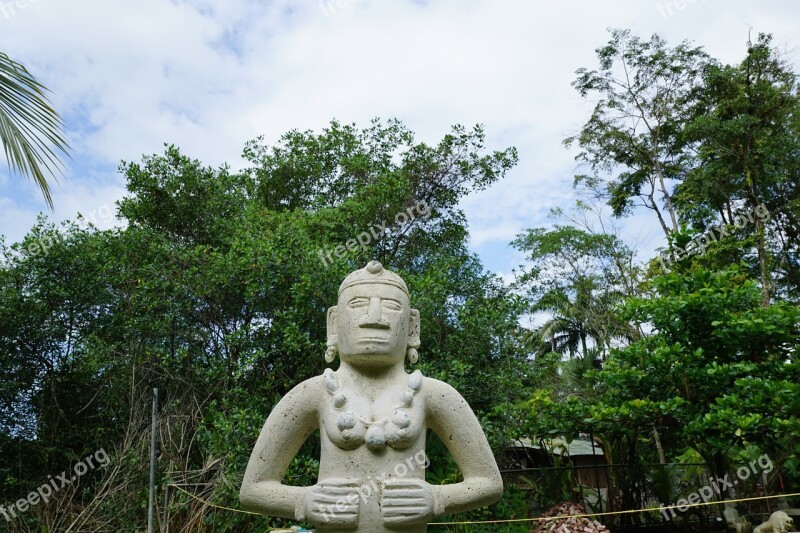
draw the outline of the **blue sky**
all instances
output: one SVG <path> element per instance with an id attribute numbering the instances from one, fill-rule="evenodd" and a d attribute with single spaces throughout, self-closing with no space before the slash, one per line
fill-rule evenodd
<path id="1" fill-rule="evenodd" d="M 64 175 L 53 188 L 55 208 L 51 220 L 74 219 L 79 211 L 106 228 L 117 222 L 100 216 L 125 194 L 123 178 L 116 170 L 121 160 L 138 161 L 143 154 L 160 153 L 168 142 L 208 164 L 242 166 L 240 155 L 245 142 L 261 134 L 270 142 L 291 128 L 319 130 L 333 119 L 366 125 L 371 117 L 400 118 L 424 141 L 435 142 L 454 124 L 484 123 L 490 148 L 517 146 L 521 163 L 500 182 L 463 200 L 471 231 L 471 244 L 489 269 L 506 276 L 525 259 L 507 245 L 524 228 L 550 224 L 549 209 L 573 206 L 572 176 L 579 172 L 572 153 L 561 145 L 563 138 L 577 132 L 592 108 L 570 87 L 576 68 L 596 66 L 594 49 L 608 42 L 607 27 L 627 27 L 643 37 L 658 32 L 672 44 L 688 38 L 724 62 L 738 62 L 744 55 L 748 31 L 770 33 L 796 66 L 800 47 L 800 3 L 794 1 L 664 0 L 523 1 L 489 0 L 306 0 L 263 2 L 244 0 L 210 1 L 0 0 L 0 50 L 25 64 L 53 92 L 52 101 L 64 118 L 72 153 Z M 37 188 L 0 167 L 0 232 L 8 243 L 20 240 L 46 206 Z M 652 219 L 643 213 L 621 223 L 624 238 L 647 253 L 664 242 Z"/>

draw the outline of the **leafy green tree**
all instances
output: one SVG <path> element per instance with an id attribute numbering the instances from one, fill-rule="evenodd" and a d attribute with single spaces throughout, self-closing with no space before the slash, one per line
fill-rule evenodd
<path id="1" fill-rule="evenodd" d="M 640 503 L 642 473 L 650 471 L 655 480 L 660 472 L 645 465 L 654 462 L 657 450 L 646 437 L 656 428 L 669 463 L 676 462 L 688 449 L 701 456 L 713 473 L 722 476 L 742 464 L 734 462 L 752 448 L 768 454 L 780 469 L 784 487 L 797 487 L 800 446 L 800 405 L 797 401 L 798 347 L 800 308 L 784 302 L 762 306 L 758 283 L 747 276 L 746 270 L 735 266 L 720 272 L 696 269 L 686 273 L 672 273 L 653 279 L 653 295 L 627 301 L 623 316 L 633 322 L 650 324 L 652 334 L 612 351 L 602 369 L 593 374 L 594 394 L 559 397 L 554 389 L 541 389 L 520 407 L 530 415 L 520 420 L 530 438 L 552 435 L 576 436 L 589 431 L 602 440 L 609 459 L 629 466 L 616 481 L 621 489 L 615 504 L 617 508 L 632 508 Z"/>
<path id="2" fill-rule="evenodd" d="M 698 270 L 687 274 L 671 274 L 655 280 L 656 298 L 630 301 L 629 311 L 634 319 L 652 323 L 655 334 L 618 352 L 613 366 L 601 372 L 601 379 L 614 387 L 609 390 L 616 398 L 647 398 L 658 403 L 662 415 L 668 415 L 673 422 L 668 429 L 679 430 L 685 442 L 695 448 L 716 472 L 723 473 L 730 448 L 746 443 L 730 434 L 741 434 L 754 423 L 754 413 L 745 402 L 724 421 L 727 431 L 712 422 L 712 414 L 738 394 L 740 380 L 758 379 L 771 383 L 785 383 L 787 375 L 797 373 L 798 308 L 787 303 L 778 303 L 765 307 L 761 305 L 759 287 L 736 267 L 717 273 Z M 769 453 L 780 454 L 768 436 L 780 432 L 784 424 L 777 412 L 772 431 L 749 433 L 750 441 Z M 789 425 L 797 424 L 796 415 L 787 412 Z M 768 427 L 773 421 L 762 420 Z"/>
<path id="3" fill-rule="evenodd" d="M 461 391 L 477 413 L 495 447 L 501 446 L 509 432 L 507 407 L 522 400 L 530 379 L 528 364 L 516 338 L 522 304 L 467 248 L 468 233 L 458 204 L 463 195 L 493 183 L 517 162 L 515 150 L 485 151 L 483 129 L 456 126 L 435 147 L 414 141 L 413 134 L 397 121 L 375 121 L 365 129 L 334 122 L 321 132 L 289 132 L 273 147 L 254 141 L 244 149 L 252 167 L 235 173 L 226 166 L 211 168 L 168 145 L 163 153 L 120 165 L 130 192 L 118 205 L 126 228 L 105 231 L 68 225 L 61 233 L 43 221 L 22 241 L 1 250 L 9 265 L 0 271 L 1 358 L 10 372 L 0 391 L 0 454 L 15 459 L 0 467 L 3 500 L 12 501 L 76 458 L 104 445 L 119 468 L 97 473 L 103 480 L 55 506 L 39 506 L 42 516 L 27 515 L 30 525 L 61 520 L 67 508 L 69 519 L 87 529 L 110 523 L 122 530 L 143 522 L 144 514 L 150 389 L 154 384 L 163 392 L 158 486 L 179 483 L 192 492 L 206 486 L 202 499 L 237 508 L 240 479 L 254 441 L 273 404 L 295 384 L 324 370 L 325 310 L 336 302 L 338 285 L 347 273 L 376 258 L 404 277 L 423 320 L 419 366 L 426 375 L 445 377 Z M 174 529 L 200 523 L 218 530 L 258 530 L 283 523 L 190 505 L 186 497 L 173 491 L 169 515 Z M 287 482 L 313 484 L 319 439 L 312 437 L 287 472 Z M 430 443 L 438 470 L 452 474 L 441 445 Z M 30 254 L 42 236 L 53 234 L 47 253 Z M 375 227 L 381 228 L 362 246 L 353 239 Z M 339 245 L 346 253 L 324 256 Z M 21 468 L 29 454 L 40 458 Z"/>
<path id="4" fill-rule="evenodd" d="M 530 343 L 538 352 L 553 351 L 574 357 L 579 354 L 587 370 L 600 361 L 616 341 L 635 337 L 638 333 L 615 314 L 615 308 L 625 295 L 625 265 L 632 254 L 615 235 L 595 233 L 576 227 L 556 225 L 552 229 L 538 228 L 529 229 L 518 237 L 512 244 L 529 255 L 530 267 L 520 276 L 518 284 L 527 294 L 531 302 L 530 313 L 547 313 L 550 318 L 530 335 Z"/>
<path id="5" fill-rule="evenodd" d="M 596 96 L 598 100 L 590 118 L 577 135 L 569 137 L 564 141 L 568 147 L 576 143 L 581 150 L 576 159 L 589 165 L 593 175 L 576 177 L 576 183 L 582 183 L 608 202 L 616 216 L 628 215 L 638 206 L 646 207 L 655 214 L 665 234 L 678 228 L 679 222 L 672 196 L 671 184 L 682 179 L 692 165 L 692 155 L 682 134 L 693 88 L 710 59 L 702 49 L 685 42 L 671 49 L 662 38 L 654 34 L 650 40 L 643 40 L 626 30 L 611 30 L 612 37 L 607 45 L 596 50 L 599 63 L 599 70 L 577 69 L 577 79 L 572 84 L 582 97 Z"/>
<path id="6" fill-rule="evenodd" d="M 565 139 L 565 145 L 579 145 L 578 160 L 589 165 L 592 175 L 578 176 L 574 182 L 608 203 L 617 218 L 631 213 L 638 206 L 654 212 L 673 252 L 680 251 L 692 240 L 710 232 L 712 242 L 729 234 L 733 237 L 716 250 L 717 268 L 743 261 L 749 262 L 761 281 L 763 304 L 767 304 L 776 292 L 792 299 L 800 279 L 798 261 L 798 154 L 800 95 L 792 67 L 772 46 L 772 36 L 760 33 L 756 42 L 748 41 L 746 58 L 738 65 L 722 65 L 699 48 L 684 42 L 672 49 L 657 35 L 646 41 L 625 30 L 613 30 L 609 45 L 597 50 L 599 70 L 580 69 L 573 85 L 583 97 L 600 97 L 593 113 L 578 135 Z M 765 209 L 769 217 L 751 215 Z"/>
<path id="7" fill-rule="evenodd" d="M 800 96 L 796 76 L 788 63 L 772 45 L 772 35 L 759 34 L 757 42 L 747 42 L 747 55 L 739 65 L 709 64 L 703 73 L 702 84 L 695 88 L 694 102 L 684 133 L 687 141 L 697 145 L 697 164 L 675 190 L 676 203 L 684 217 L 702 231 L 716 223 L 726 226 L 741 239 L 748 234 L 754 234 L 755 263 L 762 287 L 763 301 L 766 305 L 776 290 L 790 297 L 800 278 L 797 255 L 800 235 L 798 176 L 800 171 L 797 155 L 800 145 Z M 740 212 L 753 212 L 765 208 L 770 218 L 758 216 L 742 230 L 732 229 Z"/>
<path id="8" fill-rule="evenodd" d="M 52 210 L 53 204 L 45 172 L 52 174 L 59 168 L 59 153 L 67 154 L 68 146 L 62 131 L 62 124 L 60 116 L 51 106 L 46 95 L 46 88 L 20 64 L 0 51 L 0 138 L 10 169 L 32 179 L 41 190 L 48 205 Z"/>

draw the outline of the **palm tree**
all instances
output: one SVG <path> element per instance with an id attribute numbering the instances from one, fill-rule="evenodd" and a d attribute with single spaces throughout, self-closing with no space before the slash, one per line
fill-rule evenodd
<path id="1" fill-rule="evenodd" d="M 538 353 L 553 352 L 570 355 L 570 357 L 574 357 L 586 348 L 586 338 L 590 335 L 586 330 L 586 326 L 582 311 L 574 302 L 570 301 L 569 297 L 564 291 L 554 291 L 546 294 L 532 307 L 531 312 L 550 312 L 553 316 L 530 334 L 529 343 Z"/>
<path id="2" fill-rule="evenodd" d="M 581 357 L 586 369 L 594 367 L 596 361 L 602 361 L 615 340 L 634 340 L 637 336 L 637 332 L 631 325 L 617 316 L 614 308 L 621 300 L 621 294 L 614 292 L 599 292 L 594 279 L 584 278 L 574 285 L 574 301 L 565 289 L 558 289 L 545 293 L 532 308 L 532 312 L 546 312 L 552 315 L 545 323 L 531 332 L 526 340 L 529 346 L 539 354 L 550 352 L 567 354 L 572 358 Z"/>
<path id="3" fill-rule="evenodd" d="M 63 134 L 61 117 L 51 106 L 46 95 L 47 89 L 40 83 L 20 64 L 14 61 L 5 54 L 0 51 L 0 138 L 10 170 L 33 179 L 41 191 L 49 207 L 54 208 L 45 172 L 55 177 L 55 170 L 62 166 L 58 158 L 58 152 L 67 155 L 68 145 Z"/>

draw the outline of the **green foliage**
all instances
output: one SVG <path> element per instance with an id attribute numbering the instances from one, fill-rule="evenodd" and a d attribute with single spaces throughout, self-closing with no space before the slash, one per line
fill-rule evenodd
<path id="1" fill-rule="evenodd" d="M 759 286 L 736 266 L 720 272 L 696 270 L 685 274 L 673 273 L 653 279 L 653 296 L 628 300 L 624 310 L 625 318 L 649 325 L 653 333 L 627 346 L 613 350 L 603 369 L 593 374 L 594 396 L 583 399 L 572 397 L 557 403 L 549 390 L 538 391 L 524 407 L 535 414 L 526 428 L 528 435 L 577 434 L 580 430 L 601 435 L 611 458 L 628 463 L 645 460 L 653 451 L 636 452 L 641 440 L 655 428 L 676 456 L 685 445 L 695 449 L 714 472 L 722 475 L 740 452 L 754 446 L 785 466 L 787 475 L 796 468 L 800 423 L 796 379 L 800 370 L 797 359 L 800 309 L 786 302 L 761 306 Z"/>
<path id="2" fill-rule="evenodd" d="M 581 149 L 577 159 L 589 165 L 591 175 L 577 177 L 574 184 L 611 207 L 616 218 L 631 214 L 642 205 L 657 217 L 675 261 L 650 261 L 646 271 L 614 269 L 614 261 L 597 261 L 605 252 L 602 240 L 582 236 L 579 226 L 530 229 L 513 243 L 530 254 L 532 267 L 525 280 L 535 310 L 545 309 L 553 315 L 537 333 L 536 383 L 542 387 L 517 407 L 520 435 L 535 439 L 591 432 L 603 441 L 607 460 L 628 465 L 627 473 L 615 480 L 621 491 L 611 499 L 628 509 L 638 504 L 633 498 L 646 484 L 658 491 L 663 502 L 692 480 L 687 467 L 649 467 L 648 462 L 684 462 L 693 453 L 718 475 L 766 453 L 772 458 L 783 490 L 798 484 L 798 375 L 797 240 L 798 106 L 800 102 L 796 75 L 765 33 L 749 43 L 742 63 L 724 66 L 687 42 L 671 48 L 657 35 L 645 41 L 625 30 L 613 30 L 609 45 L 597 50 L 599 70 L 579 69 L 574 85 L 581 95 L 600 98 L 580 133 L 564 141 Z M 598 369 L 577 374 L 563 354 L 590 353 L 599 344 L 596 323 L 613 324 L 612 317 L 639 334 L 619 337 Z M 593 312 L 601 295 L 622 294 L 608 303 L 609 314 Z"/>
<path id="3" fill-rule="evenodd" d="M 593 175 L 576 177 L 575 183 L 585 185 L 608 202 L 616 216 L 630 215 L 637 206 L 644 206 L 656 214 L 665 234 L 678 226 L 671 200 L 671 193 L 666 186 L 667 181 L 681 178 L 692 158 L 682 133 L 692 88 L 710 59 L 702 49 L 684 42 L 670 49 L 662 37 L 654 34 L 650 40 L 643 40 L 626 30 L 611 30 L 612 37 L 607 45 L 596 50 L 599 70 L 577 69 L 577 79 L 572 84 L 582 97 L 596 94 L 599 98 L 591 116 L 578 134 L 563 141 L 568 146 L 577 143 L 581 150 L 577 159 L 588 164 L 593 171 Z M 605 176 L 612 171 L 616 174 L 611 180 Z"/>
<path id="4" fill-rule="evenodd" d="M 631 278 L 637 274 L 629 266 L 633 254 L 615 235 L 594 232 L 572 226 L 555 225 L 552 229 L 532 228 L 519 236 L 511 244 L 528 255 L 530 267 L 522 273 L 516 285 L 530 300 L 530 313 L 547 313 L 551 315 L 542 325 L 526 334 L 525 345 L 540 358 L 549 353 L 557 353 L 580 359 L 582 363 L 575 374 L 580 378 L 584 372 L 600 364 L 616 340 L 636 338 L 639 332 L 617 316 L 616 309 L 631 286 Z"/>
<path id="5" fill-rule="evenodd" d="M 1 250 L 10 262 L 0 270 L 0 362 L 9 371 L 0 388 L 0 444 L 3 456 L 1 496 L 8 502 L 65 467 L 69 460 L 104 446 L 127 472 L 147 472 L 149 387 L 162 390 L 158 486 L 176 483 L 216 505 L 237 508 L 241 476 L 261 426 L 277 400 L 300 381 L 323 372 L 326 308 L 335 304 L 338 286 L 346 274 L 375 258 L 405 278 L 423 319 L 420 369 L 428 375 L 448 378 L 472 404 L 495 447 L 501 445 L 508 431 L 503 406 L 522 400 L 529 371 L 515 336 L 523 304 L 468 251 L 464 215 L 456 206 L 464 195 L 493 183 L 517 162 L 514 148 L 487 153 L 482 129 L 457 126 L 435 146 L 418 143 L 402 123 L 375 121 L 366 130 L 334 122 L 320 133 L 290 131 L 273 147 L 254 140 L 244 151 L 252 166 L 241 172 L 210 168 L 167 145 L 164 153 L 121 165 L 130 192 L 119 204 L 119 215 L 128 223 L 126 228 L 106 231 L 69 225 L 61 232 L 41 221 L 22 242 Z M 168 512 L 175 527 L 207 527 L 223 530 L 260 530 L 265 520 L 203 507 L 175 491 Z M 91 509 L 117 509 L 103 517 L 123 529 L 143 524 L 147 480 L 126 478 L 124 485 L 114 485 L 109 472 L 103 480 L 117 487 Z M 320 439 L 310 438 L 290 468 L 285 482 L 306 485 L 315 482 Z M 347 256 L 323 262 L 321 253 L 386 222 L 388 230 Z M 396 216 L 423 201 L 431 208 L 428 215 L 394 223 Z M 53 241 L 45 253 L 31 254 L 31 246 L 48 237 Z"/>
<path id="6" fill-rule="evenodd" d="M 756 249 L 756 255 L 737 254 L 735 260 L 747 260 L 762 282 L 762 297 L 766 303 L 774 293 L 778 282 L 784 286 L 781 297 L 794 299 L 794 289 L 798 287 L 798 231 L 800 198 L 797 186 L 800 169 L 796 155 L 800 146 L 800 94 L 797 77 L 779 51 L 771 49 L 772 35 L 759 34 L 756 42 L 748 41 L 746 58 L 738 65 L 708 65 L 703 74 L 703 82 L 694 91 L 692 108 L 685 132 L 686 139 L 697 147 L 698 161 L 675 191 L 676 204 L 685 219 L 702 228 L 716 221 L 732 225 L 738 211 L 751 211 L 761 208 L 770 215 L 768 219 L 756 218 L 747 228 L 747 234 L 754 236 L 747 249 Z"/>

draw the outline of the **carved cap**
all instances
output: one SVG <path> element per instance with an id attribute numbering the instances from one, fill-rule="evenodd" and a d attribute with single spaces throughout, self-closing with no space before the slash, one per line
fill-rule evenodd
<path id="1" fill-rule="evenodd" d="M 346 277 L 340 286 L 338 293 L 340 296 L 346 288 L 359 284 L 374 283 L 391 285 L 400 289 L 410 298 L 408 289 L 402 278 L 396 274 L 384 268 L 380 262 L 373 260 L 368 263 L 365 268 L 354 271 Z"/>

